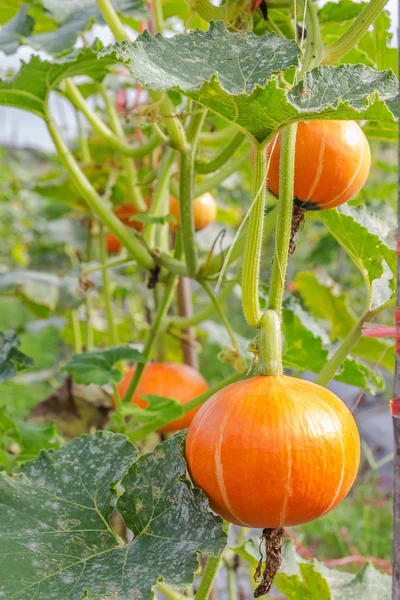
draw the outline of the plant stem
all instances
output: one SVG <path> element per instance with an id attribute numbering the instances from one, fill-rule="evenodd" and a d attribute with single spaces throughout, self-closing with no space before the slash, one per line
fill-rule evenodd
<path id="1" fill-rule="evenodd" d="M 149 92 L 156 103 L 161 116 L 165 117 L 165 123 L 170 139 L 171 146 L 177 150 L 182 151 L 186 151 L 188 148 L 185 131 L 182 123 L 175 114 L 175 107 L 165 92 L 154 91 L 152 90 Z"/>
<path id="2" fill-rule="evenodd" d="M 354 348 L 361 336 L 362 325 L 367 321 L 368 312 L 363 315 L 363 316 L 350 331 L 330 360 L 328 361 L 314 382 L 322 386 L 326 386 L 334 376 L 337 371 L 353 348 Z"/>
<path id="3" fill-rule="evenodd" d="M 142 195 L 141 189 L 138 185 L 138 175 L 134 161 L 129 157 L 122 155 L 122 163 L 126 174 L 127 180 L 128 196 L 127 200 L 132 203 L 139 212 L 147 212 L 147 206 Z M 125 134 L 122 125 L 118 116 L 114 105 L 111 101 L 103 85 L 99 84 L 99 90 L 103 99 L 112 130 L 118 137 L 120 139 L 124 140 Z"/>
<path id="4" fill-rule="evenodd" d="M 389 0 L 370 0 L 362 11 L 357 17 L 344 34 L 330 46 L 324 49 L 322 64 L 331 64 L 337 62 L 349 52 L 356 44 L 368 29 L 384 8 Z"/>
<path id="5" fill-rule="evenodd" d="M 209 22 L 213 20 L 224 20 L 225 10 L 223 6 L 216 7 L 208 0 L 191 0 L 190 7 L 203 19 Z"/>
<path id="6" fill-rule="evenodd" d="M 280 317 L 282 308 L 282 302 L 284 291 L 290 239 L 293 209 L 294 179 L 294 166 L 297 123 L 286 128 L 282 134 L 280 158 L 279 195 L 277 221 L 275 240 L 275 250 L 271 278 L 269 296 L 268 307 L 275 310 Z"/>
<path id="7" fill-rule="evenodd" d="M 126 31 L 121 22 L 111 3 L 111 0 L 97 0 L 97 3 L 104 19 L 107 24 L 110 28 L 114 36 L 119 43 L 127 39 L 128 39 Z"/>
<path id="8" fill-rule="evenodd" d="M 263 315 L 261 321 L 259 343 L 259 355 L 258 374 L 266 376 L 273 376 L 282 375 L 283 372 L 282 361 L 281 332 L 280 317 L 275 310 L 266 310 Z"/>
<path id="9" fill-rule="evenodd" d="M 82 339 L 80 326 L 78 314 L 77 310 L 71 310 L 71 323 L 73 335 L 74 346 L 74 350 L 75 354 L 82 354 Z"/>
<path id="10" fill-rule="evenodd" d="M 224 324 L 234 348 L 238 350 L 238 343 L 234 332 L 227 317 L 226 316 L 218 299 L 211 288 L 208 282 L 204 280 L 200 280 L 199 282 L 210 298 L 212 303 L 213 304 L 221 319 Z"/>
<path id="11" fill-rule="evenodd" d="M 223 264 L 224 268 L 242 256 L 243 254 L 246 242 L 246 232 L 242 231 L 233 241 L 229 249 L 222 250 L 220 253 L 213 255 L 211 259 L 205 262 L 199 269 L 199 277 L 211 277 L 220 271 Z M 263 236 L 264 240 L 268 238 L 275 229 L 276 221 L 276 207 L 270 210 L 264 220 L 264 227 Z"/>
<path id="12" fill-rule="evenodd" d="M 260 306 L 258 293 L 259 289 L 259 276 L 263 235 L 264 214 L 266 197 L 266 163 L 265 148 L 255 147 L 253 181 L 253 207 L 251 211 L 250 220 L 247 236 L 243 268 L 242 285 L 242 301 L 244 314 L 249 325 L 255 328 L 259 328 L 262 315 Z"/>
<path id="13" fill-rule="evenodd" d="M 137 264 L 129 257 L 125 258 L 123 258 L 108 262 L 107 262 L 105 266 L 107 269 L 112 268 L 119 266 L 125 265 L 126 266 L 131 266 L 135 264 Z M 82 270 L 82 275 L 86 275 L 90 273 L 101 271 L 104 267 L 101 265 L 97 265 L 99 266 L 86 268 Z"/>
<path id="14" fill-rule="evenodd" d="M 130 146 L 123 138 L 116 135 L 111 130 L 101 119 L 96 112 L 91 109 L 75 84 L 72 79 L 68 78 L 64 80 L 65 92 L 75 108 L 81 111 L 93 128 L 101 137 L 105 139 L 114 150 L 118 151 L 123 155 L 129 156 L 133 158 L 140 158 L 148 154 L 158 146 L 161 141 L 160 137 L 156 135 L 152 136 L 147 143 L 139 147 Z"/>
<path id="15" fill-rule="evenodd" d="M 233 137 L 228 144 L 223 147 L 223 149 L 212 158 L 208 161 L 196 161 L 195 165 L 197 173 L 204 174 L 208 174 L 213 172 L 217 170 L 223 166 L 231 157 L 237 149 L 242 143 L 245 139 L 245 135 L 241 132 L 237 132 Z"/>
<path id="16" fill-rule="evenodd" d="M 91 157 L 90 150 L 87 137 L 85 134 L 83 126 L 81 120 L 80 114 L 78 110 L 76 110 L 76 115 L 78 134 L 79 141 L 79 145 L 81 150 L 83 162 L 87 163 L 91 163 Z"/>
<path id="17" fill-rule="evenodd" d="M 138 363 L 136 367 L 135 372 L 123 397 L 122 402 L 125 403 L 129 403 L 134 395 L 147 362 L 148 362 L 153 345 L 161 325 L 167 313 L 171 303 L 176 285 L 176 276 L 170 276 L 170 280 L 166 288 L 161 302 L 156 314 L 149 333 L 148 333 L 142 354 L 146 362 Z"/>
<path id="18" fill-rule="evenodd" d="M 159 164 L 157 171 L 159 179 L 157 187 L 153 197 L 148 213 L 151 216 L 163 216 L 169 212 L 163 213 L 161 212 L 166 203 L 163 201 L 165 200 L 169 201 L 169 187 L 172 168 L 175 160 L 175 151 L 168 148 Z M 153 223 L 146 223 L 143 232 L 143 237 L 149 247 L 154 247 L 155 241 L 155 235 L 156 225 Z"/>
<path id="19" fill-rule="evenodd" d="M 179 198 L 180 206 L 180 227 L 187 268 L 189 277 L 194 277 L 198 269 L 198 258 L 195 240 L 195 233 L 193 211 L 194 166 L 195 155 L 197 147 L 197 139 L 205 118 L 205 111 L 203 110 L 192 116 L 187 133 L 190 143 L 188 149 L 180 151 L 180 180 L 179 178 L 180 190 Z"/>
<path id="20" fill-rule="evenodd" d="M 183 318 L 191 318 L 193 315 L 193 310 L 192 291 L 191 280 L 187 278 L 180 278 L 178 284 L 177 290 L 178 310 L 179 316 Z M 196 346 L 196 342 L 195 331 L 191 326 L 181 331 L 184 336 L 181 343 L 183 352 L 184 363 L 198 370 L 199 366 L 198 356 Z"/>
<path id="21" fill-rule="evenodd" d="M 303 59 L 303 64 L 299 79 L 301 79 L 304 73 L 319 65 L 321 62 L 324 50 L 320 32 L 320 28 L 317 10 L 313 0 L 298 0 L 299 5 L 305 16 L 305 23 L 307 30 L 306 47 Z"/>
<path id="22" fill-rule="evenodd" d="M 207 600 L 209 597 L 216 576 L 220 566 L 222 558 L 222 554 L 217 557 L 210 556 L 207 561 L 207 563 L 203 573 L 199 587 L 196 594 L 196 600 Z"/>
<path id="23" fill-rule="evenodd" d="M 183 596 L 181 592 L 177 592 L 167 584 L 164 582 L 158 582 L 156 586 L 164 595 L 164 596 L 170 600 L 183 600 Z"/>
<path id="24" fill-rule="evenodd" d="M 245 164 L 249 162 L 250 158 L 250 146 L 243 153 L 238 156 L 233 158 L 217 172 L 213 175 L 206 178 L 195 186 L 193 197 L 196 198 L 208 191 L 216 187 L 233 173 L 237 171 Z M 170 188 L 172 193 L 175 197 L 179 197 L 179 190 L 177 182 L 172 180 Z"/>
<path id="25" fill-rule="evenodd" d="M 217 392 L 223 388 L 242 379 L 243 379 L 243 373 L 236 373 L 218 383 L 203 394 L 193 399 L 183 406 L 183 412 L 186 414 L 201 405 Z M 156 421 L 139 427 L 127 433 L 130 440 L 134 443 L 146 437 L 150 434 L 156 431 L 166 424 L 163 420 L 158 420 Z"/>
<path id="26" fill-rule="evenodd" d="M 163 30 L 164 26 L 164 21 L 162 5 L 162 0 L 152 0 L 153 11 L 155 28 L 156 32 L 160 32 Z"/>
<path id="27" fill-rule="evenodd" d="M 117 332 L 113 316 L 113 312 L 108 274 L 107 267 L 107 256 L 104 232 L 104 226 L 100 223 L 100 233 L 99 237 L 100 245 L 100 254 L 102 266 L 103 292 L 108 327 L 109 341 L 113 347 L 118 344 Z"/>
<path id="28" fill-rule="evenodd" d="M 173 327 L 178 329 L 183 330 L 196 325 L 209 318 L 213 314 L 216 309 L 215 303 L 211 302 L 206 308 L 201 311 L 196 312 L 196 314 L 190 317 L 176 316 L 169 318 L 167 327 Z M 235 284 L 235 282 L 229 282 L 223 291 L 216 300 L 219 305 L 230 295 Z"/>
<path id="29" fill-rule="evenodd" d="M 149 253 L 115 215 L 109 207 L 102 200 L 86 177 L 80 169 L 75 159 L 62 138 L 61 134 L 49 115 L 46 115 L 46 121 L 47 127 L 59 155 L 67 170 L 70 175 L 75 186 L 92 211 L 128 250 L 139 264 L 146 269 L 152 269 L 154 266 L 154 261 Z"/>
<path id="30" fill-rule="evenodd" d="M 223 145 L 231 139 L 233 135 L 237 132 L 236 126 L 230 125 L 222 129 L 211 132 L 200 132 L 199 141 L 200 145 L 204 145 L 208 146 L 219 145 L 217 146 Z"/>

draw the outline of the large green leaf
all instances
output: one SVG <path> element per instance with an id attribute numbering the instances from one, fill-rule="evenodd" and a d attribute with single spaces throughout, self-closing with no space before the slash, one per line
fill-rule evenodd
<path id="1" fill-rule="evenodd" d="M 302 371 L 309 371 L 319 374 L 336 349 L 338 344 L 331 344 L 328 336 L 316 320 L 291 298 L 285 304 L 283 312 L 283 320 L 282 329 L 285 342 L 283 352 L 283 363 L 285 367 Z M 384 388 L 383 378 L 363 363 L 352 356 L 348 356 L 333 379 L 367 390 L 373 393 Z"/>
<path id="2" fill-rule="evenodd" d="M 352 312 L 347 298 L 336 283 L 327 276 L 317 272 L 301 272 L 296 276 L 295 283 L 305 305 L 315 318 L 326 320 L 331 326 L 331 339 L 345 338 L 356 323 L 357 319 Z M 392 371 L 394 367 L 394 346 L 374 338 L 361 338 L 352 351 L 353 355 L 369 361 L 374 364 L 378 363 Z"/>
<path id="3" fill-rule="evenodd" d="M 94 600 L 139 598 L 146 600 L 153 598 L 152 586 L 163 577 L 169 584 L 186 585 L 192 582 L 198 566 L 198 551 L 217 556 L 226 545 L 226 535 L 222 529 L 222 520 L 208 511 L 206 499 L 200 491 L 193 488 L 186 478 L 186 464 L 182 455 L 184 438 L 181 434 L 159 446 L 151 453 L 139 458 L 135 449 L 123 435 L 99 432 L 92 436 L 83 435 L 58 452 L 42 452 L 38 459 L 23 466 L 18 478 L 0 477 L 0 535 L 2 559 L 0 563 L 0 591 L 4 597 L 19 600 L 50 600 L 75 600 L 84 596 Z M 117 506 L 134 538 L 131 543 L 121 545 L 108 524 L 116 500 L 119 495 Z"/>
<path id="4" fill-rule="evenodd" d="M 57 87 L 63 78 L 72 77 L 78 75 L 86 75 L 98 81 L 102 80 L 107 72 L 110 61 L 97 61 L 96 54 L 99 49 L 98 44 L 91 48 L 86 48 L 54 62 L 42 60 L 37 56 L 33 56 L 28 63 L 23 63 L 21 68 L 15 76 L 5 80 L 0 80 L 0 105 L 6 105 L 30 111 L 42 117 L 46 116 L 45 103 L 49 93 Z"/>
<path id="5" fill-rule="evenodd" d="M 255 140 L 262 143 L 276 131 L 293 122 L 306 119 L 370 119 L 381 121 L 393 122 L 397 113 L 398 82 L 392 71 L 376 71 L 363 65 L 348 65 L 319 67 L 305 75 L 303 82 L 288 92 L 279 86 L 279 82 L 273 73 L 295 66 L 298 60 L 298 47 L 291 41 L 281 39 L 271 33 L 258 37 L 251 33 L 231 33 L 226 30 L 222 22 L 212 23 L 208 32 L 195 31 L 169 39 L 144 33 L 134 42 L 119 43 L 102 50 L 98 56 L 112 59 L 127 65 L 136 79 L 145 87 L 156 90 L 176 89 L 233 123 Z"/>
<path id="6" fill-rule="evenodd" d="M 0 49 L 7 54 L 15 52 L 19 44 L 23 41 L 24 37 L 30 35 L 33 29 L 34 24 L 34 20 L 28 13 L 28 8 L 24 6 L 21 9 L 14 18 L 13 18 L 0 29 Z M 1 4 L 0 9 L 1 11 Z"/>
<path id="7" fill-rule="evenodd" d="M 353 208 L 346 205 L 340 208 L 320 212 L 320 217 L 331 233 L 345 250 L 365 277 L 370 283 L 372 308 L 377 307 L 389 300 L 393 294 L 393 285 L 396 272 L 397 258 L 394 246 L 393 228 L 383 220 L 368 212 L 364 206 Z"/>
<path id="8" fill-rule="evenodd" d="M 14 290 L 16 295 L 40 318 L 46 318 L 52 310 L 62 314 L 78 307 L 84 300 L 82 294 L 79 294 L 79 282 L 77 277 L 60 277 L 55 274 L 21 269 L 22 270 L 10 271 L 0 275 L 0 291 L 4 290 Z"/>
<path id="9" fill-rule="evenodd" d="M 5 381 L 13 377 L 21 370 L 32 366 L 34 362 L 33 359 L 22 353 L 18 348 L 20 345 L 20 340 L 14 332 L 10 332 L 6 333 L 0 332 L 0 382 Z"/>
<path id="10" fill-rule="evenodd" d="M 114 367 L 115 364 L 123 360 L 128 360 L 136 362 L 144 362 L 143 355 L 136 349 L 128 345 L 111 347 L 105 350 L 93 351 L 74 355 L 72 359 L 64 366 L 64 370 L 70 373 L 73 377 L 75 382 L 81 384 L 88 385 L 92 383 L 98 385 L 104 385 L 111 382 L 117 383 L 122 380 L 123 374 L 120 369 Z"/>
<path id="11" fill-rule="evenodd" d="M 63 2 L 56 0 L 40 0 L 35 2 L 27 2 L 28 6 L 23 6 L 18 14 L 0 32 L 0 48 L 7 53 L 15 52 L 16 48 L 22 43 L 56 56 L 71 52 L 78 36 L 90 28 L 95 22 L 103 24 L 104 21 L 96 0 L 70 0 Z M 113 0 L 113 7 L 120 13 L 138 20 L 145 20 L 146 16 L 145 0 Z M 33 17 L 27 15 L 28 10 L 34 6 Z M 5 0 L 0 0 L 0 14 L 2 10 Z M 43 31 L 43 21 L 47 25 Z"/>

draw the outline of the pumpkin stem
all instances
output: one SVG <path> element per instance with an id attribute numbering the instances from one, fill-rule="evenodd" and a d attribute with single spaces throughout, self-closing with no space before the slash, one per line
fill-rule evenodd
<path id="1" fill-rule="evenodd" d="M 306 209 L 298 206 L 294 203 L 293 210 L 291 228 L 289 246 L 289 257 L 295 252 L 298 235 L 299 230 L 301 226 L 304 222 L 305 218 Z"/>
<path id="2" fill-rule="evenodd" d="M 281 329 L 280 319 L 276 310 L 268 310 L 263 313 L 260 326 L 259 345 L 259 366 L 258 371 L 260 375 L 273 376 L 282 375 L 283 371 L 282 362 Z"/>
<path id="3" fill-rule="evenodd" d="M 261 549 L 264 542 L 265 548 L 265 567 L 263 572 L 261 581 L 254 592 L 254 598 L 257 598 L 266 594 L 269 592 L 273 584 L 275 577 L 281 566 L 282 562 L 282 558 L 281 554 L 284 541 L 285 532 L 283 528 L 270 529 L 266 528 L 262 531 L 260 547 L 260 560 L 254 575 L 254 579 L 256 582 L 260 579 L 263 560 L 263 555 Z"/>

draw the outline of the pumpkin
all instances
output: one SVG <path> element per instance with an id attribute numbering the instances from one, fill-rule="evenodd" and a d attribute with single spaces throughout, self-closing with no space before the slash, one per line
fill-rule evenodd
<path id="1" fill-rule="evenodd" d="M 140 214 L 133 204 L 122 204 L 115 209 L 115 214 L 124 225 L 129 228 L 142 232 L 143 228 L 143 223 L 139 221 L 130 220 L 136 215 Z M 150 200 L 146 200 L 147 207 L 150 203 Z"/>
<path id="2" fill-rule="evenodd" d="M 333 208 L 345 203 L 356 195 L 366 182 L 370 170 L 371 156 L 369 145 L 365 134 L 355 121 L 316 120 L 307 122 L 299 122 L 297 130 L 295 156 L 294 193 L 296 204 L 307 210 L 315 210 Z M 267 175 L 267 186 L 275 195 L 279 196 L 279 170 L 281 139 L 280 133 L 273 148 L 273 142 L 267 147 L 267 162 L 271 152 L 269 168 Z"/>
<path id="3" fill-rule="evenodd" d="M 113 234 L 109 233 L 106 237 L 106 244 L 107 252 L 110 254 L 115 254 L 119 252 L 121 248 L 121 244 L 119 241 Z"/>
<path id="4" fill-rule="evenodd" d="M 336 506 L 350 490 L 358 471 L 360 456 L 360 439 L 354 419 L 345 404 L 333 393 L 314 383 L 282 375 L 278 376 L 258 376 L 227 386 L 211 397 L 199 410 L 191 423 L 186 442 L 186 455 L 189 471 L 194 482 L 208 496 L 212 509 L 229 522 L 248 527 L 277 528 L 305 523 L 326 514 Z"/>
<path id="5" fill-rule="evenodd" d="M 206 192 L 193 200 L 193 210 L 194 226 L 196 231 L 200 231 L 209 225 L 215 220 L 217 213 L 217 207 L 216 202 L 211 193 Z M 178 231 L 180 220 L 180 213 L 179 200 L 172 196 L 170 198 L 170 214 L 175 217 L 176 222 L 170 224 L 171 231 Z"/>
<path id="6" fill-rule="evenodd" d="M 160 363 L 147 363 L 136 391 L 131 402 L 142 408 L 146 408 L 149 403 L 140 396 L 150 394 L 176 399 L 179 403 L 183 405 L 199 395 L 203 394 L 208 388 L 208 384 L 200 373 L 193 368 L 185 364 L 180 364 L 168 362 Z M 165 432 L 172 432 L 187 428 L 190 424 L 199 407 L 197 407 L 186 414 L 182 417 L 162 427 L 160 431 Z M 126 371 L 123 379 L 117 386 L 119 397 L 123 397 L 135 372 L 135 366 Z"/>

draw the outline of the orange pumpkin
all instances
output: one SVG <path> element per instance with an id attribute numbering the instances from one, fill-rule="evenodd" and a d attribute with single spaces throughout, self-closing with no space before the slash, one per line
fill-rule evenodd
<path id="1" fill-rule="evenodd" d="M 327 209 L 336 207 L 348 201 L 358 193 L 366 182 L 370 170 L 371 156 L 369 145 L 365 134 L 355 121 L 344 121 L 315 120 L 307 122 L 299 122 L 297 132 L 295 158 L 294 195 L 298 205 L 309 210 Z M 279 134 L 272 152 L 267 178 L 267 186 L 275 195 L 279 195 L 279 170 L 281 139 L 281 134 Z M 269 151 L 272 147 L 273 142 L 267 147 L 267 162 Z"/>
<path id="2" fill-rule="evenodd" d="M 211 193 L 206 192 L 193 200 L 193 214 L 195 230 L 199 231 L 210 225 L 215 220 L 217 213 L 217 206 L 214 198 Z M 177 223 L 171 223 L 170 227 L 172 231 L 178 231 L 180 220 L 180 213 L 179 200 L 172 196 L 170 198 L 170 214 L 175 217 Z"/>
<path id="3" fill-rule="evenodd" d="M 106 244 L 107 252 L 110 254 L 115 254 L 119 252 L 121 248 L 121 244 L 119 241 L 113 234 L 109 233 L 106 237 Z"/>
<path id="4" fill-rule="evenodd" d="M 314 383 L 282 375 L 278 376 L 257 376 L 231 385 L 219 391 L 202 406 L 190 426 L 186 442 L 186 456 L 190 473 L 196 485 L 200 487 L 209 498 L 211 507 L 226 520 L 239 525 L 260 528 L 277 528 L 305 523 L 326 514 L 336 506 L 350 490 L 358 471 L 360 456 L 360 439 L 354 419 L 344 403 L 333 393 Z"/>
<path id="5" fill-rule="evenodd" d="M 142 408 L 146 408 L 149 404 L 140 396 L 148 394 L 152 394 L 176 399 L 182 406 L 191 400 L 207 391 L 208 387 L 207 383 L 201 374 L 191 367 L 185 364 L 180 364 L 167 362 L 163 363 L 147 363 L 136 391 L 131 402 Z M 190 411 L 181 418 L 176 420 L 161 428 L 161 432 L 172 432 L 187 428 L 190 424 L 194 416 L 200 407 Z M 135 371 L 135 366 L 126 372 L 123 380 L 119 383 L 117 387 L 121 399 L 126 391 Z"/>
<path id="6" fill-rule="evenodd" d="M 142 222 L 131 220 L 131 218 L 139 214 L 137 209 L 131 204 L 122 204 L 115 209 L 115 214 L 124 225 L 129 228 L 142 232 L 144 224 Z M 146 200 L 147 207 L 150 203 L 150 200 Z"/>

